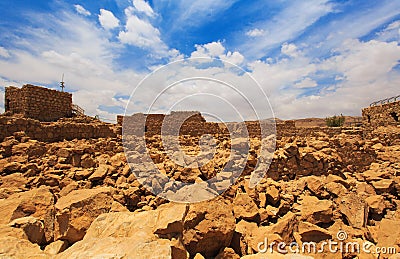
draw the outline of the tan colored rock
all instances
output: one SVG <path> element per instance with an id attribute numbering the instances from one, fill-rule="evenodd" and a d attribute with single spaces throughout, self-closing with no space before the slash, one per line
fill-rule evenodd
<path id="1" fill-rule="evenodd" d="M 381 193 L 387 193 L 392 191 L 394 186 L 394 181 L 390 179 L 381 179 L 383 180 L 375 181 L 370 182 L 375 189 L 378 194 Z"/>
<path id="2" fill-rule="evenodd" d="M 314 259 L 314 257 L 310 256 L 303 255 L 297 254 L 285 254 L 287 255 L 280 254 L 276 252 L 272 252 L 274 253 L 260 253 L 252 255 L 247 255 L 240 258 L 243 259 Z"/>
<path id="3" fill-rule="evenodd" d="M 114 201 L 111 206 L 110 211 L 111 212 L 129 212 L 129 210 L 124 206 L 120 203 L 116 201 Z"/>
<path id="4" fill-rule="evenodd" d="M 220 199 L 213 199 L 215 200 L 195 204 L 191 204 L 188 212 L 185 218 L 183 236 L 183 242 L 188 251 L 191 255 L 195 255 L 196 253 L 200 253 L 207 257 L 216 256 L 221 248 L 229 245 L 233 235 L 235 227 L 235 218 L 232 212 L 232 205 L 227 203 Z"/>
<path id="5" fill-rule="evenodd" d="M 235 218 L 240 219 L 244 219 L 251 220 L 255 218 L 258 214 L 258 208 L 253 199 L 246 193 L 237 193 L 235 198 L 233 202 L 233 210 Z"/>
<path id="6" fill-rule="evenodd" d="M 276 186 L 272 185 L 268 185 L 266 189 L 266 194 L 267 200 L 270 204 L 274 205 L 274 206 L 278 204 L 280 200 L 280 193 L 279 189 Z"/>
<path id="7" fill-rule="evenodd" d="M 0 224 L 0 238 L 13 237 L 19 239 L 24 239 L 28 240 L 28 238 L 26 234 L 22 229 L 18 228 L 11 227 L 8 225 L 6 225 Z"/>
<path id="8" fill-rule="evenodd" d="M 155 255 L 165 258 L 183 259 L 187 257 L 187 253 L 184 248 L 180 240 L 173 239 L 169 240 L 159 238 L 156 233 L 162 231 L 167 234 L 181 235 L 181 233 L 176 233 L 174 229 L 178 225 L 177 218 L 181 218 L 180 224 L 182 224 L 182 219 L 186 211 L 185 209 L 186 205 L 180 204 L 171 204 L 173 203 L 162 206 L 156 210 L 140 212 L 129 212 L 107 213 L 98 216 L 89 228 L 83 240 L 78 242 L 61 254 L 61 258 L 68 258 L 68 256 L 76 256 L 80 252 L 84 255 L 92 256 L 96 255 L 109 256 L 105 258 L 114 258 L 110 256 L 119 256 L 129 258 L 150 258 Z M 170 222 L 166 219 L 159 221 L 159 219 L 169 213 Z M 179 217 L 173 214 L 180 211 L 181 213 Z"/>
<path id="9" fill-rule="evenodd" d="M 334 182 L 330 182 L 325 185 L 325 189 L 331 194 L 335 196 L 333 197 L 340 197 L 346 195 L 348 191 L 347 190 L 341 183 Z"/>
<path id="10" fill-rule="evenodd" d="M 109 172 L 110 168 L 110 166 L 101 164 L 103 165 L 99 165 L 99 166 L 95 171 L 93 174 L 92 173 L 88 179 L 91 181 L 95 181 L 102 180 L 106 177 L 108 172 Z"/>
<path id="11" fill-rule="evenodd" d="M 178 233 L 182 233 L 183 229 L 183 221 L 190 206 L 184 204 L 180 204 L 168 203 L 169 204 L 164 204 L 158 207 L 157 209 L 159 212 L 158 220 L 157 221 L 154 232 L 155 234 L 164 235 Z"/>
<path id="12" fill-rule="evenodd" d="M 306 185 L 311 192 L 315 195 L 321 198 L 325 198 L 329 196 L 325 189 L 325 185 L 323 181 L 322 182 L 321 177 L 311 176 L 309 176 L 305 178 Z"/>
<path id="13" fill-rule="evenodd" d="M 381 219 L 383 220 L 379 222 L 375 225 L 377 226 L 369 227 L 371 231 L 374 240 L 377 244 L 378 247 L 385 247 L 387 248 L 392 247 L 396 248 L 396 251 L 400 251 L 400 220 Z"/>
<path id="14" fill-rule="evenodd" d="M 2 181 L 1 187 L 4 188 L 15 188 L 24 189 L 29 180 L 21 173 L 15 173 L 1 177 L 1 183 Z"/>
<path id="15" fill-rule="evenodd" d="M 22 258 L 36 259 L 43 258 L 41 259 L 49 258 L 49 255 L 43 252 L 37 244 L 34 244 L 27 240 L 13 237 L 2 237 L 0 240 L 0 256 L 3 258 L 9 258 L 24 259 Z"/>
<path id="16" fill-rule="evenodd" d="M 82 155 L 81 161 L 80 163 L 83 168 L 91 168 L 95 166 L 96 165 L 96 161 L 90 156 L 88 155 L 84 155 L 83 157 Z"/>
<path id="17" fill-rule="evenodd" d="M 102 188 L 77 190 L 73 191 L 67 195 L 60 198 L 55 206 L 56 210 L 55 235 L 55 240 L 66 240 L 71 243 L 73 243 L 82 239 L 93 220 L 99 215 L 110 211 L 113 201 L 110 190 L 109 188 L 104 187 Z"/>
<path id="18" fill-rule="evenodd" d="M 141 242 L 140 238 L 135 237 L 127 238 L 106 237 L 104 238 L 94 238 L 86 239 L 76 243 L 66 250 L 55 257 L 56 259 L 101 258 L 108 259 L 123 258 L 147 259 L 152 258 L 181 259 L 173 256 L 171 245 L 171 241 L 166 239 L 162 239 L 146 242 Z"/>
<path id="19" fill-rule="evenodd" d="M 368 204 L 369 208 L 372 213 L 381 214 L 383 213 L 386 208 L 386 203 L 383 197 L 379 195 L 373 195 L 375 196 L 370 196 L 365 199 L 366 203 Z"/>
<path id="20" fill-rule="evenodd" d="M 7 174 L 11 174 L 17 172 L 19 172 L 22 166 L 22 164 L 18 162 L 11 162 L 6 164 L 0 169 L 0 173 Z"/>
<path id="21" fill-rule="evenodd" d="M 240 256 L 236 254 L 234 250 L 231 248 L 226 247 L 214 258 L 217 259 L 240 259 Z"/>
<path id="22" fill-rule="evenodd" d="M 197 253 L 194 257 L 194 259 L 206 259 L 199 253 Z"/>
<path id="23" fill-rule="evenodd" d="M 333 211 L 333 203 L 328 200 L 320 200 L 314 196 L 305 196 L 301 202 L 300 211 L 301 216 L 301 220 L 303 220 L 314 224 L 323 223 L 328 223 L 332 221 Z"/>
<path id="24" fill-rule="evenodd" d="M 30 241 L 37 244 L 42 245 L 46 243 L 45 234 L 44 224 L 39 220 L 37 218 L 31 217 L 22 217 L 24 218 L 19 218 L 12 221 L 9 225 L 10 226 L 15 228 L 19 228 L 23 230 Z"/>
<path id="25" fill-rule="evenodd" d="M 365 201 L 356 194 L 352 193 L 346 196 L 342 197 L 339 202 L 339 211 L 344 215 L 351 226 L 355 228 L 361 228 L 365 227 L 367 221 L 368 215 L 368 206 Z"/>
<path id="26" fill-rule="evenodd" d="M 288 213 L 277 221 L 277 223 L 270 226 L 269 229 L 268 233 L 274 233 L 279 235 L 285 242 L 290 243 L 291 237 L 295 229 L 297 221 L 297 218 L 295 214 L 291 212 L 288 212 Z"/>
<path id="27" fill-rule="evenodd" d="M 74 179 L 79 180 L 77 181 L 87 179 L 94 173 L 90 170 L 86 169 L 82 170 L 79 170 L 75 172 Z"/>
<path id="28" fill-rule="evenodd" d="M 54 207 L 54 198 L 48 187 L 42 187 L 25 192 L 12 194 L 6 200 L 0 200 L 0 224 L 7 224 L 16 219 L 30 216 L 35 218 L 43 222 L 44 226 L 45 236 L 45 241 L 48 242 L 53 238 L 54 228 L 54 216 L 55 212 Z"/>
<path id="29" fill-rule="evenodd" d="M 304 242 L 313 242 L 318 243 L 324 240 L 332 239 L 332 235 L 326 230 L 318 226 L 308 222 L 299 222 L 298 228 L 298 232 L 301 237 L 301 241 Z"/>
<path id="30" fill-rule="evenodd" d="M 68 242 L 66 241 L 61 240 L 57 240 L 57 241 L 51 243 L 45 247 L 44 252 L 51 255 L 55 255 L 60 253 L 64 251 L 68 248 Z"/>

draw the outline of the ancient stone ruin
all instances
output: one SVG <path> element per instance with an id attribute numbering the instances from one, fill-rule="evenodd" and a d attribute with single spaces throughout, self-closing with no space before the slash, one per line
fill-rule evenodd
<path id="1" fill-rule="evenodd" d="M 34 119 L 41 121 L 55 121 L 61 118 L 72 116 L 72 93 L 62 92 L 42 87 L 30 85 L 25 85 L 21 88 L 11 86 L 5 88 L 5 111 L 14 114 L 22 114 L 24 117 Z"/>
<path id="2" fill-rule="evenodd" d="M 257 167 L 261 146 L 268 138 L 259 137 L 260 122 L 247 122 L 250 146 L 248 153 L 230 158 L 231 146 L 245 146 L 247 139 L 238 139 L 233 142 L 226 133 L 226 128 L 235 127 L 235 123 L 220 124 L 206 121 L 199 112 L 174 112 L 170 114 L 137 114 L 118 118 L 119 125 L 103 123 L 93 118 L 82 116 L 62 118 L 54 122 L 45 122 L 15 114 L 0 114 L 0 258 L 125 258 L 146 259 L 151 258 L 190 259 L 339 258 L 373 258 L 392 259 L 399 258 L 400 245 L 400 128 L 395 117 L 399 115 L 399 102 L 395 101 L 363 109 L 364 126 L 335 128 L 321 127 L 296 127 L 295 121 L 276 121 L 276 146 L 268 169 L 264 163 Z M 149 163 L 158 168 L 162 174 L 176 181 L 202 184 L 216 191 L 228 187 L 218 198 L 198 203 L 176 203 L 155 195 L 145 188 L 136 176 L 147 172 L 148 181 L 155 186 L 162 184 L 153 173 Z M 205 164 L 186 157 L 187 163 L 196 167 L 185 167 L 171 160 L 161 141 L 160 128 L 165 118 L 186 118 L 180 130 L 180 145 L 185 154 L 192 157 L 200 152 L 199 142 L 203 133 L 211 134 L 217 148 L 215 156 Z M 126 151 L 121 133 L 124 120 L 144 123 L 136 129 L 145 134 L 146 144 L 138 145 L 140 137 L 132 137 L 132 150 Z M 243 173 L 233 182 L 231 171 L 220 171 L 226 165 L 235 166 L 240 159 L 246 163 Z M 250 177 L 258 169 L 266 175 L 256 187 L 250 188 Z M 299 250 L 296 254 L 291 254 L 288 244 L 295 244 Z M 142 160 L 140 154 L 149 153 L 151 162 Z M 205 195 L 200 192 L 183 192 L 178 195 Z M 174 186 L 165 183 L 164 187 L 172 192 Z M 129 165 L 128 158 L 135 160 L 134 166 Z M 333 243 L 334 253 L 329 248 L 329 242 Z M 213 178 L 219 181 L 204 181 Z"/>
<path id="3" fill-rule="evenodd" d="M 376 102 L 372 103 L 369 107 L 362 110 L 363 123 L 365 127 L 371 127 L 375 128 L 381 126 L 393 126 L 400 125 L 400 96 L 396 96 L 391 98 L 386 99 Z"/>

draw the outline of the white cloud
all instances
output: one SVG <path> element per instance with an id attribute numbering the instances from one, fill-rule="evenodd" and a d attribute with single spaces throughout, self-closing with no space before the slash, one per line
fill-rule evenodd
<path id="1" fill-rule="evenodd" d="M 246 35 L 250 37 L 256 37 L 263 36 L 265 33 L 266 32 L 262 29 L 255 28 L 255 29 L 250 30 L 246 32 Z"/>
<path id="2" fill-rule="evenodd" d="M 74 6 L 76 11 L 80 14 L 85 16 L 89 16 L 92 14 L 82 6 L 78 4 L 77 4 L 75 5 Z"/>
<path id="3" fill-rule="evenodd" d="M 65 73 L 66 91 L 72 91 L 74 102 L 85 109 L 86 113 L 92 116 L 100 114 L 99 109 L 100 105 L 117 105 L 124 107 L 122 102 L 115 99 L 113 95 L 129 95 L 136 85 L 144 75 L 132 70 L 122 70 L 114 67 L 114 61 L 120 53 L 120 47 L 109 41 L 104 31 L 80 15 L 73 13 L 64 12 L 53 16 L 49 14 L 45 17 L 32 17 L 32 21 L 38 26 L 40 30 L 24 26 L 24 33 L 28 36 L 20 41 L 16 41 L 16 46 L 22 46 L 27 50 L 10 49 L 14 58 L 10 60 L 0 60 L 0 86 L 3 86 L 1 78 L 13 78 L 13 85 L 18 86 L 28 83 L 44 85 L 57 89 L 61 75 Z M 109 120 L 115 120 L 116 114 L 101 113 Z"/>
<path id="4" fill-rule="evenodd" d="M 301 81 L 295 84 L 294 86 L 297 88 L 312 88 L 318 86 L 317 82 L 314 80 L 308 77 L 306 78 L 305 78 Z"/>
<path id="5" fill-rule="evenodd" d="M 148 16 L 151 17 L 153 17 L 155 14 L 152 8 L 149 4 L 149 3 L 143 0 L 133 0 L 133 5 L 137 11 L 144 13 Z"/>
<path id="6" fill-rule="evenodd" d="M 342 46 L 336 51 L 340 54 L 327 60 L 323 65 L 325 69 L 332 69 L 341 73 L 344 75 L 347 81 L 352 83 L 367 84 L 373 81 L 385 78 L 392 69 L 399 63 L 400 57 L 400 47 L 397 42 L 393 42 L 387 43 L 374 40 L 365 43 L 358 40 L 349 40 L 344 42 Z"/>
<path id="7" fill-rule="evenodd" d="M 191 53 L 191 57 L 195 58 L 198 57 L 217 57 L 224 54 L 225 50 L 225 48 L 222 44 L 221 42 L 213 42 L 202 45 L 195 45 L 196 49 L 197 50 Z"/>
<path id="8" fill-rule="evenodd" d="M 100 9 L 100 13 L 98 16 L 99 21 L 103 28 L 107 30 L 112 29 L 113 29 L 119 26 L 119 19 L 115 17 L 113 13 L 110 11 L 104 9 Z"/>
<path id="9" fill-rule="evenodd" d="M 391 23 L 384 29 L 380 32 L 377 33 L 377 40 L 382 41 L 391 41 L 395 40 L 400 41 L 400 20 L 398 20 Z"/>
<path id="10" fill-rule="evenodd" d="M 160 37 L 160 31 L 156 28 L 149 22 L 141 19 L 134 14 L 130 14 L 128 18 L 127 22 L 125 26 L 125 31 L 121 31 L 118 37 L 122 43 L 128 44 L 143 48 L 147 48 L 159 51 L 165 51 L 167 47 L 163 42 Z"/>
<path id="11" fill-rule="evenodd" d="M 399 29 L 400 27 L 400 20 L 396 20 L 398 21 L 395 21 L 388 25 L 386 29 L 385 28 L 385 32 L 387 30 Z"/>
<path id="12" fill-rule="evenodd" d="M 289 59 L 284 58 L 272 63 L 258 61 L 250 63 L 251 74 L 260 84 L 269 96 L 276 115 L 280 118 L 285 119 L 311 117 L 323 117 L 342 113 L 348 115 L 360 115 L 362 108 L 366 107 L 373 101 L 398 94 L 398 85 L 400 81 L 400 73 L 393 69 L 400 61 L 400 46 L 395 42 L 390 43 L 373 40 L 366 42 L 362 42 L 358 40 L 347 40 L 336 51 L 334 56 L 319 60 L 314 60 L 300 51 L 296 57 Z M 337 80 L 328 85 L 318 85 L 313 78 L 322 75 L 322 82 L 331 75 Z M 313 90 L 313 95 L 305 94 L 312 86 Z M 288 48 L 282 48 L 283 53 Z"/>
<path id="13" fill-rule="evenodd" d="M 200 57 L 219 58 L 223 60 L 227 61 L 236 65 L 240 65 L 244 60 L 244 56 L 240 53 L 236 51 L 234 52 L 228 51 L 227 53 L 226 50 L 222 43 L 218 41 L 219 42 L 213 42 L 202 45 L 195 45 L 196 49 L 195 51 L 191 53 L 190 57 L 195 58 Z"/>
<path id="14" fill-rule="evenodd" d="M 341 16 L 314 30 L 312 34 L 307 37 L 303 43 L 311 47 L 310 54 L 316 53 L 320 53 L 323 55 L 329 54 L 332 49 L 340 47 L 345 40 L 350 39 L 356 39 L 365 36 L 367 36 L 372 32 L 391 21 L 399 14 L 400 2 L 398 1 L 382 1 L 373 8 L 365 8 L 355 9 L 349 14 Z M 389 37 L 383 38 L 376 38 L 381 41 L 394 40 Z M 396 32 L 397 36 L 396 38 L 398 41 L 399 37 L 397 31 Z"/>
<path id="15" fill-rule="evenodd" d="M 7 58 L 11 57 L 11 56 L 8 50 L 3 47 L 0 46 L 0 57 Z"/>
<path id="16" fill-rule="evenodd" d="M 255 59 L 266 56 L 269 50 L 280 45 L 285 42 L 291 41 L 303 33 L 308 27 L 312 25 L 322 17 L 333 11 L 333 4 L 328 0 L 313 0 L 311 1 L 288 1 L 284 9 L 273 18 L 255 24 L 255 27 L 261 30 L 269 31 L 268 33 L 259 36 L 249 41 L 244 41 L 239 48 L 246 58 Z M 240 34 L 237 38 L 241 38 Z"/>
<path id="17" fill-rule="evenodd" d="M 281 53 L 286 55 L 290 57 L 298 57 L 299 53 L 297 46 L 294 44 L 292 44 L 284 43 L 281 48 Z"/>

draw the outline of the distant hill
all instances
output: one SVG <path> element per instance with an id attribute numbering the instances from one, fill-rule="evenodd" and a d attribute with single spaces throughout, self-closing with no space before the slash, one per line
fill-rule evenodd
<path id="1" fill-rule="evenodd" d="M 311 127 L 322 127 L 326 126 L 325 118 L 307 118 L 303 119 L 294 119 L 296 127 L 304 127 L 306 128 Z M 345 123 L 344 125 L 345 127 L 350 126 L 354 126 L 357 124 L 361 124 L 362 120 L 362 117 L 354 116 L 345 116 Z"/>

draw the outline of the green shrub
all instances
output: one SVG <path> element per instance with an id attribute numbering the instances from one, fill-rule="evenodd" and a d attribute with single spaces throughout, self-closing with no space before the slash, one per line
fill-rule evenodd
<path id="1" fill-rule="evenodd" d="M 341 127 L 343 126 L 345 121 L 345 117 L 341 114 L 340 116 L 335 115 L 331 117 L 327 117 L 325 120 L 328 127 Z"/>

